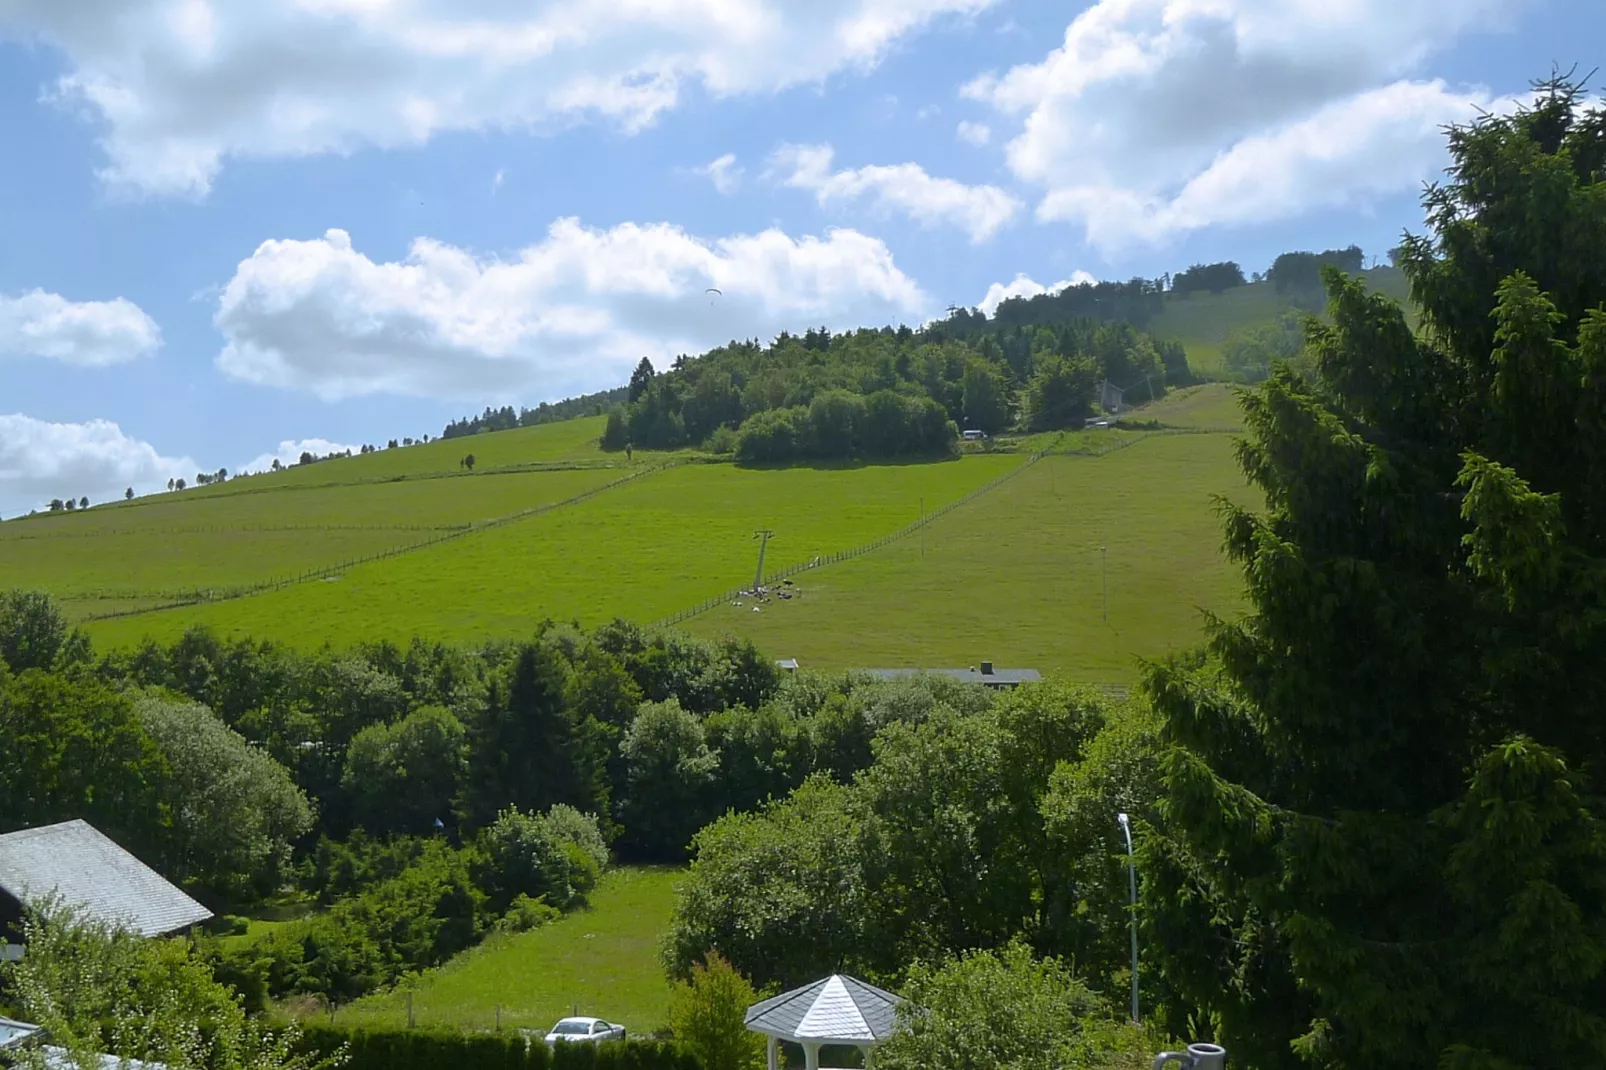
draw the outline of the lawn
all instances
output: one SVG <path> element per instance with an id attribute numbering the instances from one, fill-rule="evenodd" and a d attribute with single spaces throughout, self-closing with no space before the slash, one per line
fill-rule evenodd
<path id="1" fill-rule="evenodd" d="M 590 626 L 620 615 L 646 623 L 750 581 L 756 564 L 755 529 L 772 529 L 766 567 L 773 568 L 866 543 L 918 519 L 922 505 L 930 511 L 1023 464 L 1021 455 L 973 455 L 953 462 L 755 470 L 726 465 L 688 465 L 657 472 L 578 504 L 411 553 L 347 569 L 335 582 L 315 581 L 248 597 L 90 623 L 89 633 L 101 646 L 134 643 L 147 634 L 171 640 L 192 623 L 206 622 L 226 634 L 246 634 L 309 646 L 347 643 L 356 637 L 404 640 L 417 633 L 447 641 L 527 634 L 542 618 L 577 619 Z"/>
<path id="2" fill-rule="evenodd" d="M 546 1029 L 561 1017 L 576 1013 L 594 1015 L 625 1025 L 630 1035 L 643 1035 L 661 1028 L 666 1021 L 670 988 L 657 957 L 659 941 L 669 925 L 674 905 L 674 890 L 685 871 L 679 868 L 623 867 L 608 872 L 592 895 L 592 906 L 530 933 L 494 938 L 422 976 L 411 994 L 415 1023 L 441 1023 L 474 1030 L 495 1028 L 499 1006 L 502 1027 Z M 407 995 L 396 991 L 365 998 L 337 1012 L 337 1022 L 396 1026 L 407 1024 Z"/>
<path id="3" fill-rule="evenodd" d="M 170 496 L 144 508 L 92 509 L 71 515 L 0 525 L 0 588 L 23 585 L 50 590 L 75 617 L 141 608 L 198 588 L 227 588 L 267 582 L 397 547 L 416 544 L 469 525 L 564 500 L 626 475 L 621 469 L 595 469 L 462 477 L 204 497 Z"/>
<path id="4" fill-rule="evenodd" d="M 936 520 L 918 533 L 871 554 L 794 577 L 802 596 L 762 608 L 720 606 L 681 625 L 706 637 L 731 633 L 749 636 L 774 657 L 797 657 L 804 667 L 964 667 L 988 658 L 1001 666 L 1032 667 L 1097 682 L 1130 683 L 1137 675 L 1139 657 L 1154 657 L 1199 641 L 1202 607 L 1230 614 L 1241 605 L 1240 576 L 1220 553 L 1221 529 L 1210 498 L 1219 493 L 1246 504 L 1254 500 L 1233 459 L 1230 434 L 1154 435 L 1103 457 L 1050 456 L 996 490 Z M 1106 546 L 1108 621 L 1101 570 L 1100 546 Z"/>

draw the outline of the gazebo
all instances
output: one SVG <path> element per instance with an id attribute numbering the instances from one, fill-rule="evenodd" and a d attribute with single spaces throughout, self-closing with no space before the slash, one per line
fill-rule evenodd
<path id="1" fill-rule="evenodd" d="M 819 1050 L 825 1045 L 852 1046 L 863 1051 L 868 1062 L 871 1050 L 891 1033 L 900 997 L 846 975 L 834 975 L 750 1006 L 744 1019 L 748 1029 L 767 1035 L 768 1070 L 780 1070 L 778 1043 L 783 1040 L 799 1043 L 804 1051 L 807 1070 L 819 1070 Z"/>

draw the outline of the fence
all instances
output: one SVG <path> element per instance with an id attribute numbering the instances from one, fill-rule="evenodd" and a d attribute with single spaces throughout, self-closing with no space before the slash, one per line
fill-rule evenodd
<path id="1" fill-rule="evenodd" d="M 766 573 L 760 583 L 767 585 L 803 572 L 863 556 L 909 536 L 949 512 L 971 502 L 1018 476 L 1046 456 L 1078 456 L 1101 457 L 1155 436 L 1179 434 L 1218 434 L 1222 431 L 1210 429 L 1164 429 L 1132 433 L 1132 437 L 1095 446 L 1063 450 L 1057 448 L 1068 432 L 1062 432 L 1052 444 L 1031 454 L 1025 462 L 999 477 L 890 534 L 865 544 Z M 729 590 L 654 622 L 648 630 L 664 630 L 750 592 L 746 586 Z"/>
<path id="2" fill-rule="evenodd" d="M 1052 450 L 1046 449 L 1034 452 L 1024 463 L 959 498 L 926 514 L 895 532 L 854 548 L 816 557 L 810 561 L 793 564 L 767 573 L 760 582 L 765 585 L 814 569 L 848 560 L 873 552 L 914 533 L 947 513 L 968 503 L 1013 479 L 1034 465 Z M 677 612 L 650 625 L 648 630 L 663 630 L 740 596 L 749 588 L 736 588 L 705 600 L 695 606 Z"/>
<path id="3" fill-rule="evenodd" d="M 270 591 L 335 575 L 355 566 L 395 557 L 516 522 L 579 503 L 637 479 L 678 466 L 682 461 L 671 461 L 651 468 L 635 470 L 624 476 L 557 502 L 548 503 L 458 529 L 445 531 L 435 537 L 390 548 L 340 562 L 310 569 L 298 574 L 236 587 L 197 589 L 156 605 L 133 609 L 86 615 L 83 620 L 105 620 L 132 616 L 205 602 L 224 601 Z"/>

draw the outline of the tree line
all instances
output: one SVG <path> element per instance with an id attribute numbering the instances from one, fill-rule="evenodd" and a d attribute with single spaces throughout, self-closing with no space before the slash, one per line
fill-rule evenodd
<path id="1" fill-rule="evenodd" d="M 1081 426 L 1097 406 L 1099 382 L 1109 379 L 1147 399 L 1191 378 L 1184 352 L 1173 343 L 1158 342 L 1129 324 L 1082 318 L 1047 326 L 999 326 L 961 338 L 940 324 L 922 332 L 886 327 L 834 335 L 822 327 L 796 337 L 785 332 L 767 347 L 753 341 L 731 343 L 659 373 L 645 357 L 632 375 L 624 404 L 610 411 L 602 440 L 603 449 L 704 447 L 752 462 L 943 455 L 953 451 L 961 429 L 990 435 L 1017 425 L 1036 431 Z"/>

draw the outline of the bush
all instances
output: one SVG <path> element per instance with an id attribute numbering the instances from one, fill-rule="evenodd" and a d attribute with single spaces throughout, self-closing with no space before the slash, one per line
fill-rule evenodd
<path id="1" fill-rule="evenodd" d="M 754 987 L 715 950 L 706 954 L 705 962 L 693 965 L 689 981 L 675 985 L 670 1008 L 670 1022 L 675 1038 L 697 1056 L 706 1070 L 758 1070 L 765 1062 L 765 1038 L 745 1027 L 745 1012 L 759 999 Z"/>
<path id="2" fill-rule="evenodd" d="M 738 460 L 744 463 L 783 463 L 792 461 L 801 457 L 808 437 L 807 410 L 801 407 L 762 411 L 747 419 L 737 433 L 735 453 Z"/>
<path id="3" fill-rule="evenodd" d="M 502 917 L 496 924 L 497 930 L 504 933 L 519 933 L 533 930 L 561 917 L 561 911 L 547 903 L 542 898 L 533 898 L 522 893 L 516 896 Z"/>
<path id="4" fill-rule="evenodd" d="M 508 901 L 520 894 L 543 899 L 562 910 L 580 903 L 595 886 L 608 859 L 596 818 L 560 804 L 544 815 L 524 814 L 513 806 L 502 811 L 485 836 L 496 875 L 494 889 Z"/>
<path id="5" fill-rule="evenodd" d="M 894 1034 L 875 1053 L 877 1070 L 927 1070 L 938 1065 L 948 1070 L 1080 1070 L 1148 1067 L 1156 1041 L 1137 1028 L 1122 1024 L 1109 1006 L 1080 983 L 1058 961 L 1035 959 L 1023 943 L 1015 942 L 1000 951 L 973 951 L 935 967 L 920 962 L 912 966 Z"/>
<path id="6" fill-rule="evenodd" d="M 707 439 L 706 448 L 711 452 L 717 455 L 729 455 L 735 453 L 738 440 L 736 431 L 730 427 L 722 425 L 714 430 Z"/>

